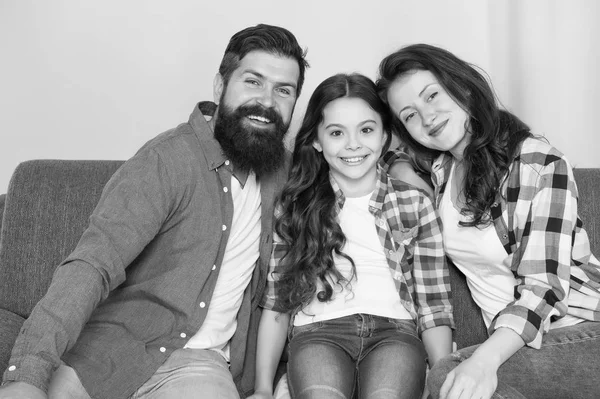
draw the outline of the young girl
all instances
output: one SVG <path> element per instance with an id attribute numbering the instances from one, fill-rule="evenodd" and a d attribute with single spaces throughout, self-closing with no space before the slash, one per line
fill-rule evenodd
<path id="1" fill-rule="evenodd" d="M 571 166 L 562 153 L 531 133 L 528 127 L 515 116 L 499 108 L 492 89 L 483 75 L 469 64 L 443 49 L 425 44 L 417 44 L 401 49 L 381 61 L 378 88 L 397 119 L 401 139 L 423 160 L 428 160 L 440 216 L 443 223 L 444 241 L 447 254 L 466 277 L 473 298 L 480 307 L 490 335 L 481 345 L 465 348 L 441 361 L 429 374 L 428 385 L 434 398 L 452 399 L 509 398 L 598 398 L 600 394 L 598 372 L 600 346 L 600 264 L 591 252 L 589 240 L 577 213 L 577 190 Z M 388 157 L 387 162 L 392 164 L 395 157 Z M 397 153 L 403 161 L 407 156 Z"/>
<path id="2" fill-rule="evenodd" d="M 452 310 L 449 298 L 449 280 L 437 216 L 430 199 L 424 192 L 398 180 L 392 180 L 377 166 L 380 156 L 390 143 L 389 117 L 372 81 L 363 75 L 339 75 L 328 78 L 318 86 L 309 101 L 304 120 L 296 139 L 289 179 L 278 200 L 273 251 L 259 330 L 255 397 L 272 397 L 273 378 L 285 343 L 289 325 L 288 381 L 292 398 L 419 398 L 423 390 L 427 357 L 430 365 L 451 351 Z"/>

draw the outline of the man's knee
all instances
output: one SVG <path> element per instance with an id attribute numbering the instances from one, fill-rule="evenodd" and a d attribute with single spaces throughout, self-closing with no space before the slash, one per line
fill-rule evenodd
<path id="1" fill-rule="evenodd" d="M 77 374 L 74 369 L 65 364 L 63 364 L 53 373 L 48 390 L 48 399 L 91 399 L 81 382 Z"/>

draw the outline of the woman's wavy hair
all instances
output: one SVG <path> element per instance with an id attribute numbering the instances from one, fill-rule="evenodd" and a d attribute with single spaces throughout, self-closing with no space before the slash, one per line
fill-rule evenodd
<path id="1" fill-rule="evenodd" d="M 379 98 L 374 82 L 367 77 L 359 74 L 337 74 L 326 79 L 317 87 L 310 98 L 302 124 L 296 136 L 289 178 L 278 198 L 276 206 L 275 230 L 288 249 L 281 261 L 281 273 L 276 277 L 280 288 L 278 297 L 282 306 L 289 311 L 296 312 L 309 303 L 315 297 L 318 280 L 323 284 L 324 290 L 316 294 L 319 301 L 326 302 L 332 298 L 333 289 L 327 277 L 338 283 L 348 282 L 335 266 L 334 253 L 351 261 L 354 276 L 355 268 L 353 260 L 341 251 L 346 239 L 337 221 L 335 194 L 329 180 L 329 166 L 323 155 L 314 148 L 313 144 L 318 138 L 318 127 L 322 123 L 324 108 L 333 101 L 340 98 L 358 98 L 363 100 L 376 112 L 381 116 L 384 131 L 388 135 L 382 153 L 386 151 L 391 141 L 390 124 L 390 116 L 384 102 Z"/>
<path id="2" fill-rule="evenodd" d="M 460 59 L 448 51 L 441 48 L 425 44 L 415 44 L 403 48 L 385 57 L 380 63 L 377 87 L 380 96 L 387 104 L 388 90 L 394 81 L 418 70 L 425 70 L 431 72 L 446 91 L 469 116 L 464 128 L 472 135 L 464 154 L 465 178 L 464 192 L 466 203 L 462 213 L 472 215 L 472 221 L 460 223 L 465 226 L 485 226 L 491 222 L 489 211 L 503 182 L 507 175 L 510 164 L 525 138 L 532 136 L 528 126 L 513 114 L 500 109 L 493 88 L 484 75 L 477 67 Z M 399 135 L 402 141 L 414 151 L 419 159 L 426 159 L 430 165 L 440 152 L 425 147 L 413 139 L 397 116 L 392 116 L 393 127 Z"/>

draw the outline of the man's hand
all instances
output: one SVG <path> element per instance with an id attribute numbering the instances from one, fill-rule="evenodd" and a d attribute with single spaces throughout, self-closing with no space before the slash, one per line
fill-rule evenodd
<path id="1" fill-rule="evenodd" d="M 40 389 L 28 383 L 18 381 L 20 382 L 11 382 L 4 385 L 0 388 L 0 399 L 47 399 L 46 393 Z"/>
<path id="2" fill-rule="evenodd" d="M 440 390 L 440 399 L 489 399 L 495 391 L 498 383 L 497 378 L 497 367 L 485 361 L 481 361 L 476 357 L 472 357 L 464 361 L 448 374 Z"/>

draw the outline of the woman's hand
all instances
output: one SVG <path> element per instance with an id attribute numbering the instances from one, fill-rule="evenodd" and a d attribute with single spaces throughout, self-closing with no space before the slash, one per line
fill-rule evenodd
<path id="1" fill-rule="evenodd" d="M 464 361 L 448 374 L 440 390 L 440 399 L 489 399 L 495 391 L 498 383 L 497 376 L 497 368 L 495 365 L 485 361 L 476 356 L 472 356 Z"/>

